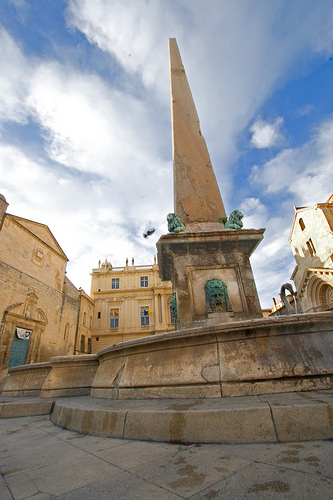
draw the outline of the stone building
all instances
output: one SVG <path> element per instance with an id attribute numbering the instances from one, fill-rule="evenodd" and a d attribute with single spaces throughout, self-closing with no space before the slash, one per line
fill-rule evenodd
<path id="1" fill-rule="evenodd" d="M 159 269 L 154 257 L 154 264 L 146 266 L 135 266 L 133 258 L 130 266 L 127 258 L 125 267 L 112 267 L 111 263 L 105 261 L 92 271 L 91 296 L 95 304 L 93 324 L 92 345 L 92 352 L 95 353 L 103 348 L 116 343 L 170 331 L 175 330 L 174 318 L 171 311 L 172 282 L 161 282 L 159 275 Z"/>
<path id="2" fill-rule="evenodd" d="M 318 312 L 333 309 L 333 194 L 326 203 L 320 203 L 313 206 L 305 207 L 295 207 L 295 214 L 289 240 L 297 264 L 291 278 L 294 282 L 296 287 L 298 300 L 302 308 L 303 312 Z"/>
<path id="3" fill-rule="evenodd" d="M 280 293 L 279 295 L 279 299 L 280 300 L 276 301 L 275 298 L 272 298 L 273 303 L 273 307 L 269 309 L 263 309 L 263 315 L 264 317 L 273 316 L 281 316 L 288 315 L 288 312 L 285 305 L 282 300 L 281 295 Z M 286 299 L 292 308 L 295 310 L 295 303 L 294 296 L 290 294 L 286 294 Z"/>
<path id="4" fill-rule="evenodd" d="M 47 361 L 51 356 L 62 355 L 71 355 L 88 351 L 90 342 L 93 312 L 93 302 L 83 290 L 78 290 L 66 276 L 66 267 L 68 259 L 50 230 L 46 225 L 7 213 L 8 202 L 0 194 L 0 356 L 0 379 L 5 376 L 9 367 L 27 363 Z"/>

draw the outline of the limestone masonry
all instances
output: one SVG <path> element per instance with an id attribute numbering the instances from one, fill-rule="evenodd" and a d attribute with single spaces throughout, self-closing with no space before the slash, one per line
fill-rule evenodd
<path id="1" fill-rule="evenodd" d="M 201 133 L 199 120 L 181 59 L 176 40 L 170 38 L 171 93 L 172 97 L 173 149 L 174 175 L 174 210 L 180 217 L 184 224 L 195 222 L 217 222 L 220 217 L 225 217 L 225 211 L 207 148 L 205 140 Z"/>

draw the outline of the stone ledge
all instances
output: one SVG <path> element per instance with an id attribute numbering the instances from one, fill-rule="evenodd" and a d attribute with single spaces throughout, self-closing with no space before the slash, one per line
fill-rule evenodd
<path id="1" fill-rule="evenodd" d="M 17 397 L 12 397 L 8 400 L 2 396 L 0 399 L 0 419 L 7 418 L 24 417 L 42 415 L 47 415 L 51 413 L 54 404 L 54 400 L 40 400 L 39 398 Z"/>
<path id="2" fill-rule="evenodd" d="M 333 439 L 333 390 L 252 396 L 204 399 L 191 399 L 110 400 L 93 398 L 88 396 L 60 398 L 55 400 L 42 400 L 38 398 L 0 398 L 0 418 L 24 417 L 51 414 L 52 422 L 61 427 L 82 433 L 129 439 L 186 443 L 190 442 L 205 443 L 232 443 L 283 442 L 328 439 Z"/>
<path id="3" fill-rule="evenodd" d="M 210 443 L 283 442 L 333 438 L 333 390 L 307 393 L 294 393 L 259 396 L 249 396 L 233 398 L 193 399 L 110 400 L 82 397 L 57 400 L 51 418 L 56 425 L 79 432 L 120 438 L 183 443 L 193 442 Z"/>
<path id="4" fill-rule="evenodd" d="M 51 364 L 47 361 L 42 363 L 37 363 L 18 366 L 9 369 L 9 374 L 5 380 L 4 386 L 2 390 L 2 396 L 11 397 L 17 397 L 22 396 L 26 397 L 39 396 L 43 385 L 51 370 Z"/>

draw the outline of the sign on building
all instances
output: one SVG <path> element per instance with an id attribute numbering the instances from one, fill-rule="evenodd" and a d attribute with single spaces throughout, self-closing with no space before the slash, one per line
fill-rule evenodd
<path id="1" fill-rule="evenodd" d="M 17 327 L 16 330 L 16 334 L 19 339 L 28 340 L 32 332 L 32 330 L 25 329 Z"/>

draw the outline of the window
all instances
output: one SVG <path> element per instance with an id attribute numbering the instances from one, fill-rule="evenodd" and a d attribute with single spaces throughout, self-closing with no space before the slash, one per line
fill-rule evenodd
<path id="1" fill-rule="evenodd" d="M 140 286 L 143 287 L 148 287 L 148 276 L 143 276 L 145 277 L 141 277 L 140 280 Z"/>
<path id="2" fill-rule="evenodd" d="M 315 248 L 311 239 L 309 239 L 306 243 L 308 249 L 311 255 L 313 256 L 316 252 Z"/>
<path id="3" fill-rule="evenodd" d="M 119 278 L 113 278 L 112 281 L 112 289 L 119 289 Z"/>
<path id="4" fill-rule="evenodd" d="M 147 307 L 141 307 L 141 326 L 149 326 L 149 315 L 151 312 L 151 310 Z"/>
<path id="5" fill-rule="evenodd" d="M 92 316 L 90 316 L 89 325 L 90 330 L 92 327 Z"/>
<path id="6" fill-rule="evenodd" d="M 84 311 L 83 316 L 83 325 L 87 324 L 86 323 L 86 314 Z"/>
<path id="7" fill-rule="evenodd" d="M 299 219 L 299 224 L 302 231 L 304 231 L 305 227 L 305 224 L 302 218 Z"/>
<path id="8" fill-rule="evenodd" d="M 171 305 L 170 308 L 170 315 L 171 323 L 174 324 L 175 322 L 175 318 L 174 311 Z"/>
<path id="9" fill-rule="evenodd" d="M 91 354 L 91 338 L 88 338 L 87 341 L 87 353 L 90 354 Z"/>
<path id="10" fill-rule="evenodd" d="M 97 314 L 97 318 L 100 319 L 101 317 L 101 312 L 98 312 Z"/>
<path id="11" fill-rule="evenodd" d="M 119 309 L 111 309 L 110 314 L 110 327 L 111 329 L 118 328 L 119 320 Z"/>
<path id="12" fill-rule="evenodd" d="M 84 352 L 85 348 L 85 336 L 83 335 L 81 335 L 80 346 L 80 351 L 83 352 Z"/>

